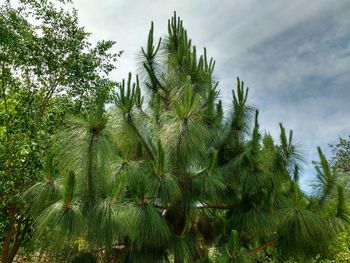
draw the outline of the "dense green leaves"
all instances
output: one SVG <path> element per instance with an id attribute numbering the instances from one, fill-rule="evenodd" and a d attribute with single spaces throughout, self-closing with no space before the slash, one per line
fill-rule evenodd
<path id="1" fill-rule="evenodd" d="M 63 193 L 57 180 L 63 181 L 56 171 L 62 169 L 53 164 L 45 165 L 45 159 L 53 143 L 53 135 L 65 125 L 66 116 L 70 114 L 85 116 L 95 110 L 95 101 L 102 89 L 109 99 L 109 91 L 116 84 L 107 78 L 108 73 L 115 68 L 114 64 L 120 53 L 109 52 L 115 42 L 109 41 L 102 41 L 93 46 L 89 41 L 89 35 L 78 23 L 77 12 L 71 8 L 68 1 L 59 1 L 68 5 L 63 9 L 51 1 L 21 0 L 14 7 L 7 0 L 0 8 L 0 132 L 0 189 L 1 199 L 0 208 L 1 214 L 0 231 L 2 250 L 2 262 L 11 262 L 21 243 L 31 237 L 31 220 L 27 212 L 26 201 L 32 201 L 37 205 L 28 207 L 35 214 L 42 211 L 45 206 L 53 205 Z M 78 224 L 75 216 L 80 214 L 75 210 L 62 212 L 60 204 L 56 203 L 47 214 L 54 217 L 61 215 L 64 220 L 71 220 L 70 225 Z M 34 184 L 33 192 L 20 199 L 22 193 Z M 47 170 L 41 175 L 43 167 Z M 66 192 L 65 199 L 70 195 Z M 53 158 L 48 157 L 51 163 Z"/>

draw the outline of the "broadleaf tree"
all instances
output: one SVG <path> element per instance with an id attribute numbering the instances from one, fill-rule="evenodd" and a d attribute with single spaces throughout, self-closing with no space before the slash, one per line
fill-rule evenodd
<path id="1" fill-rule="evenodd" d="M 115 42 L 109 41 L 102 41 L 93 46 L 90 42 L 89 34 L 78 24 L 77 11 L 58 7 L 57 3 L 69 7 L 69 1 L 61 1 L 57 2 L 29 0 L 21 0 L 14 4 L 8 0 L 0 6 L 0 141 L 0 226 L 1 262 L 5 263 L 12 262 L 22 244 L 32 236 L 32 219 L 27 212 L 26 200 L 22 198 L 24 191 L 40 180 L 45 179 L 48 184 L 46 190 L 43 185 L 36 185 L 37 193 L 42 195 L 36 197 L 43 201 L 51 200 L 42 194 L 48 189 L 53 198 L 55 192 L 60 186 L 52 182 L 56 172 L 50 149 L 54 134 L 65 125 L 66 116 L 71 114 L 86 115 L 90 107 L 95 104 L 97 93 L 101 90 L 110 90 L 116 84 L 106 77 L 110 71 L 114 69 L 114 63 L 120 54 L 110 51 Z M 47 163 L 47 170 L 43 172 L 44 163 Z M 42 207 L 36 207 L 41 212 Z"/>

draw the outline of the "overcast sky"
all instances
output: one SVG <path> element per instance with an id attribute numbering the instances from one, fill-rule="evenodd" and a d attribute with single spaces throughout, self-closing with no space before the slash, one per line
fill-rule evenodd
<path id="1" fill-rule="evenodd" d="M 350 133 L 350 1 L 346 0 L 307 0 L 280 0 L 270 1 L 236 0 L 125 0 L 74 0 L 74 6 L 78 9 L 80 22 L 92 35 L 93 40 L 109 39 L 117 42 L 116 49 L 125 51 L 117 64 L 117 70 L 110 76 L 118 81 L 126 77 L 129 71 L 135 72 L 137 57 L 140 47 L 145 45 L 151 20 L 155 23 L 155 35 L 159 37 L 167 33 L 167 20 L 175 11 L 183 19 L 189 35 L 197 49 L 207 47 L 209 55 L 214 57 L 216 61 L 215 77 L 220 81 L 221 97 L 226 106 L 231 103 L 231 91 L 236 85 L 235 77 L 239 76 L 250 88 L 250 103 L 260 109 L 260 121 L 262 130 L 269 131 L 276 139 L 279 133 L 278 123 L 282 121 L 286 128 L 294 130 L 296 142 L 301 145 L 305 157 L 304 174 L 301 182 L 305 190 L 312 179 L 314 173 L 310 161 L 318 158 L 316 148 L 319 144 L 329 154 L 328 144 L 336 142 L 339 136 L 345 137 Z"/>

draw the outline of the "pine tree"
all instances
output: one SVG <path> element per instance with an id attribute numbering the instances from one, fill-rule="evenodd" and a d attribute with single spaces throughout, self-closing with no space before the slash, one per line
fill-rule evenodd
<path id="1" fill-rule="evenodd" d="M 310 195 L 303 193 L 298 184 L 302 158 L 293 140 L 292 130 L 287 138 L 285 127 L 280 123 L 281 134 L 279 144 L 268 134 L 262 135 L 259 129 L 259 112 L 248 104 L 248 88 L 237 78 L 237 88 L 233 91 L 231 112 L 225 117 L 214 74 L 215 60 L 208 58 L 206 50 L 198 57 L 196 48 L 188 37 L 182 21 L 175 13 L 168 23 L 168 36 L 155 42 L 153 22 L 149 32 L 147 46 L 141 50 L 140 77 L 136 76 L 134 84 L 130 73 L 127 80 L 123 80 L 115 97 L 115 107 L 104 111 L 103 99 L 106 94 L 99 94 L 96 109 L 87 119 L 71 119 L 67 129 L 57 136 L 57 149 L 53 157 L 49 157 L 44 183 L 40 183 L 29 190 L 27 195 L 32 197 L 33 214 L 37 215 L 37 236 L 55 232 L 55 244 L 85 240 L 89 251 L 103 251 L 117 262 L 165 262 L 172 259 L 176 262 L 212 262 L 209 251 L 214 249 L 217 262 L 247 262 L 258 252 L 273 246 L 280 255 L 306 258 L 322 253 L 348 220 L 342 187 L 337 186 L 337 173 L 331 170 L 320 148 L 319 152 L 321 163 L 317 170 L 317 181 L 314 194 Z M 43 211 L 37 207 L 46 207 Z"/>

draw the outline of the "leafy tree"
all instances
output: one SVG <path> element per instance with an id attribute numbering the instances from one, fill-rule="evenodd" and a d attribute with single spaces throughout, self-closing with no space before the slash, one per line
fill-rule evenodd
<path id="1" fill-rule="evenodd" d="M 339 138 L 339 140 L 337 144 L 333 145 L 331 143 L 330 147 L 332 151 L 331 164 L 331 165 L 337 169 L 338 173 L 345 177 L 349 175 L 350 171 L 350 136 L 347 138 Z"/>
<path id="2" fill-rule="evenodd" d="M 115 84 L 107 78 L 108 73 L 114 69 L 114 62 L 120 54 L 109 52 L 115 42 L 109 41 L 98 42 L 94 47 L 88 40 L 89 34 L 79 25 L 76 11 L 65 11 L 49 1 L 24 0 L 18 2 L 18 7 L 12 7 L 9 1 L 2 5 L 0 11 L 0 118 L 0 193 L 1 197 L 0 208 L 0 239 L 3 263 L 12 262 L 22 242 L 31 237 L 31 220 L 26 211 L 25 202 L 20 198 L 23 192 L 41 178 L 40 174 L 44 164 L 44 160 L 52 143 L 52 135 L 65 124 L 65 115 L 72 114 L 86 115 L 95 99 L 98 90 L 110 90 Z M 66 4 L 70 1 L 61 1 L 61 4 Z"/>

